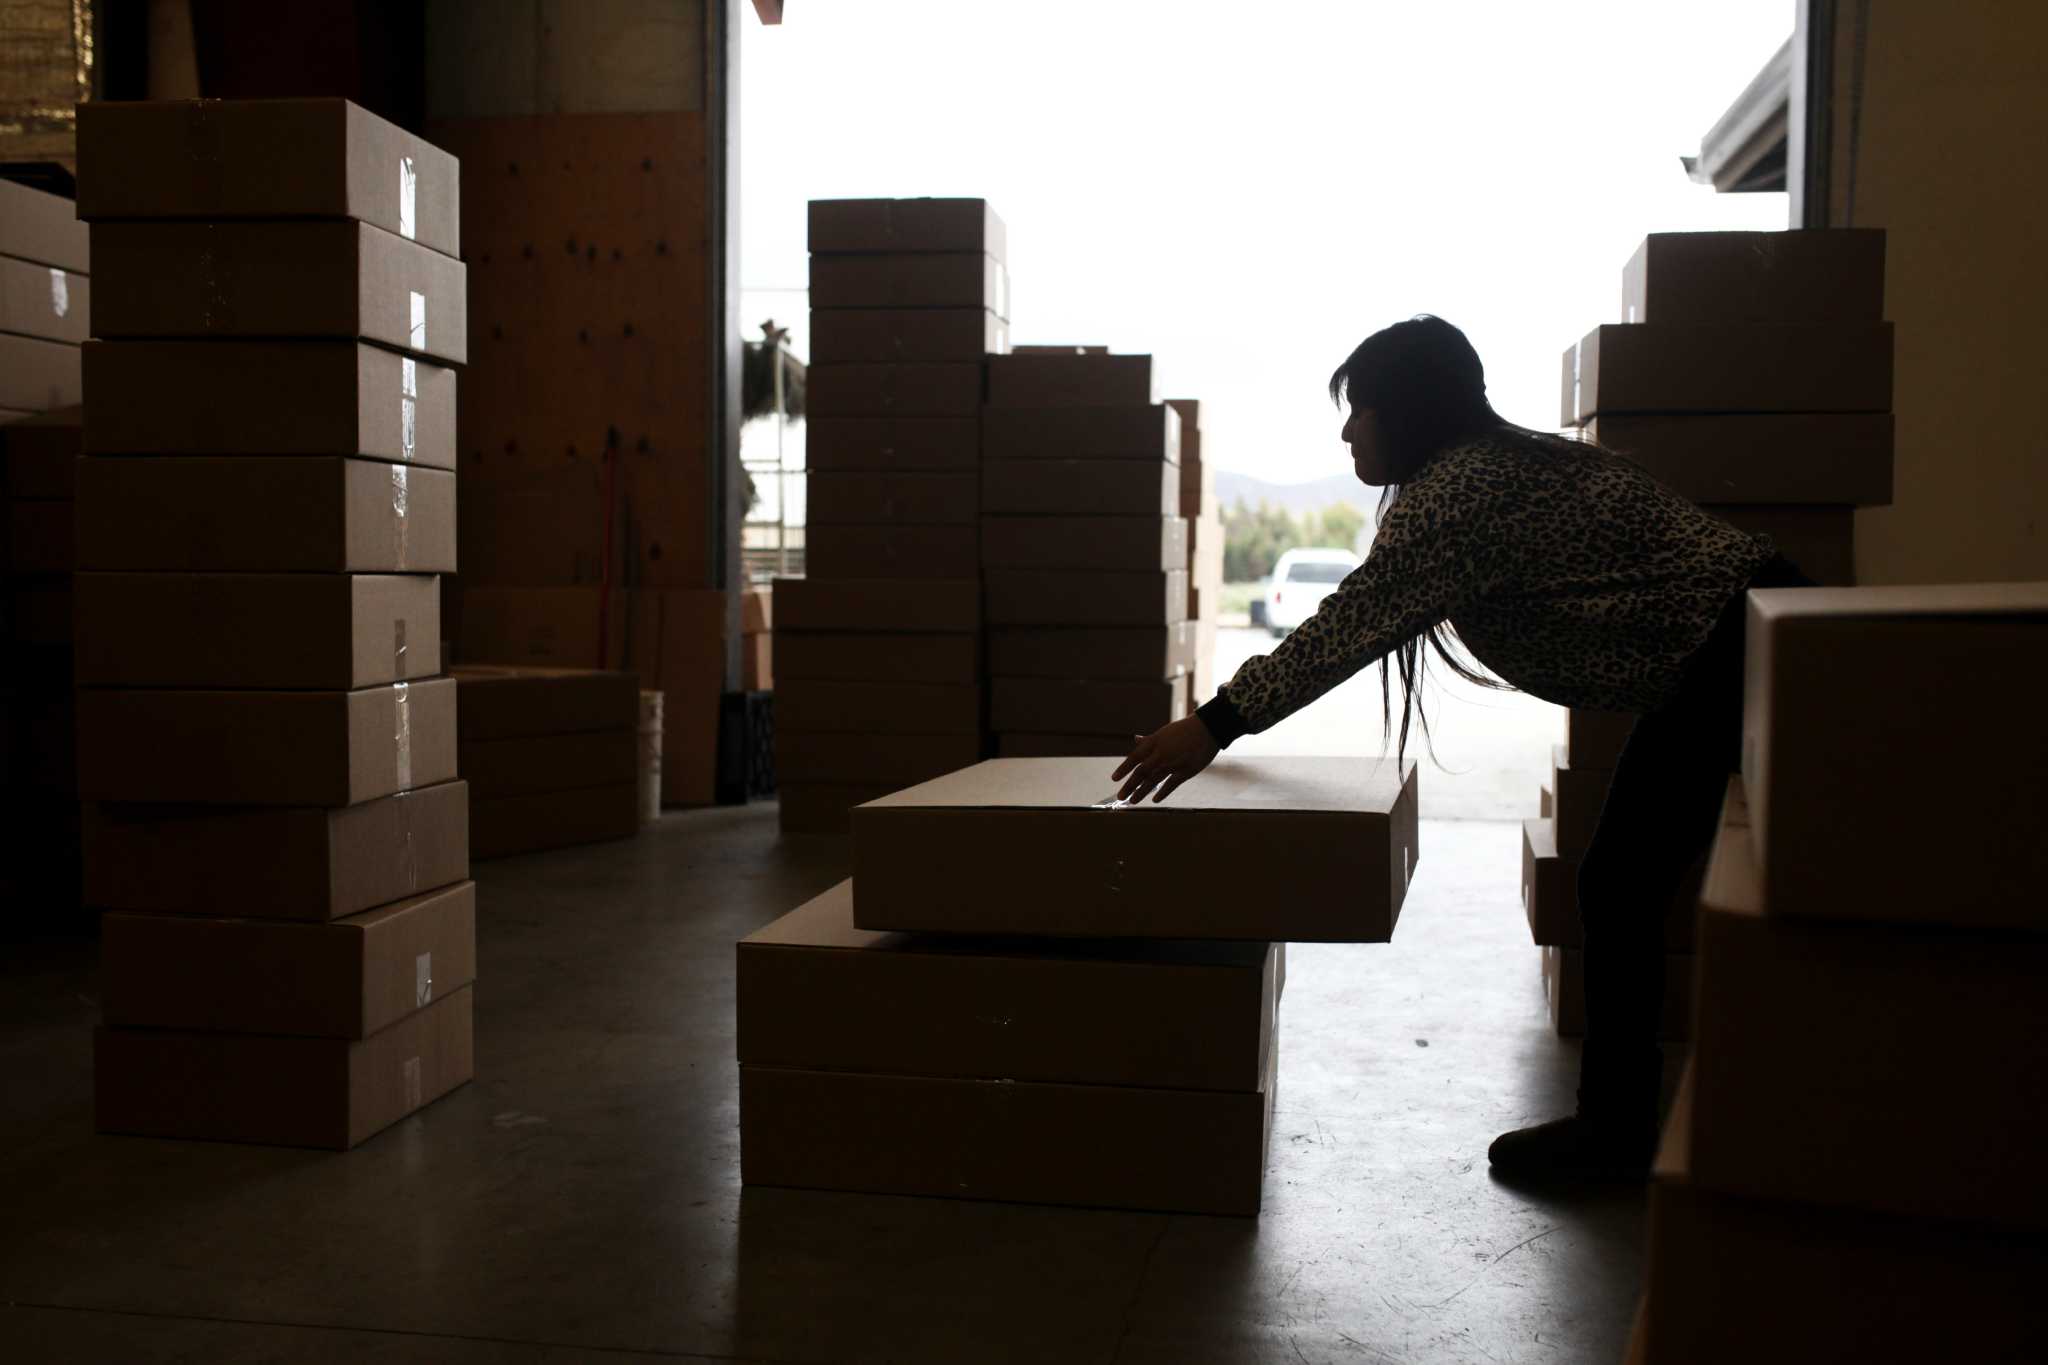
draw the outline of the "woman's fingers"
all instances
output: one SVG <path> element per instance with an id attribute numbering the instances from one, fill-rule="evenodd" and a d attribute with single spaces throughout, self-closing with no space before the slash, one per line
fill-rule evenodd
<path id="1" fill-rule="evenodd" d="M 1184 775 L 1175 772 L 1163 783 L 1153 797 L 1154 803 L 1163 801 L 1185 781 Z"/>
<path id="2" fill-rule="evenodd" d="M 1113 782 L 1119 782 L 1150 755 L 1153 746 L 1149 737 L 1134 737 L 1134 745 L 1130 753 L 1121 763 L 1111 777 Z"/>

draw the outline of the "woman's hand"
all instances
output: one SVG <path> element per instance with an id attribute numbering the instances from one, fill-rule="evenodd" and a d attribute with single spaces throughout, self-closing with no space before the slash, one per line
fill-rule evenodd
<path id="1" fill-rule="evenodd" d="M 1157 787 L 1154 802 L 1162 801 L 1183 783 L 1203 771 L 1217 755 L 1220 749 L 1200 717 L 1190 716 L 1170 723 L 1148 736 L 1138 738 L 1132 750 L 1113 775 L 1112 780 L 1122 782 L 1119 799 L 1138 803 Z"/>

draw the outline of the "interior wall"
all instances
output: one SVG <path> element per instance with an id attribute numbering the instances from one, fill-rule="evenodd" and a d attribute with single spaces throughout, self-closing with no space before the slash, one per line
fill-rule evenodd
<path id="1" fill-rule="evenodd" d="M 2048 579 L 2048 426 L 2044 426 L 2044 374 L 2048 374 L 2048 277 L 2039 246 L 2045 199 L 2037 162 L 2048 136 L 2048 7 L 2000 0 L 1843 0 L 1837 11 L 1829 223 L 1888 229 L 1887 315 L 1897 327 L 1895 504 L 1859 512 L 1856 530 L 1858 580 L 1867 584 Z"/>

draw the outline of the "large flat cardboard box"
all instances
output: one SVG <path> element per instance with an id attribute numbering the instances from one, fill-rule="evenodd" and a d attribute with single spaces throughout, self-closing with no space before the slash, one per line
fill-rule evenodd
<path id="1" fill-rule="evenodd" d="M 806 411 L 826 418 L 965 418 L 980 410 L 983 381 L 979 362 L 813 365 L 807 372 Z"/>
<path id="2" fill-rule="evenodd" d="M 1186 619 L 1187 573 L 1181 569 L 1153 572 L 1126 572 L 990 569 L 985 578 L 988 620 L 992 626 L 1080 627 L 1167 627 Z"/>
<path id="3" fill-rule="evenodd" d="M 93 102 L 79 112 L 80 217 L 84 219 L 232 219 L 353 218 L 452 256 L 460 255 L 459 164 L 454 156 L 341 98 L 296 99 Z"/>
<path id="4" fill-rule="evenodd" d="M 87 226 L 79 220 L 72 200 L 11 181 L 0 179 L 0 254 L 83 275 L 90 272 L 89 236 Z"/>
<path id="5" fill-rule="evenodd" d="M 191 456 L 92 458 L 81 461 L 78 506 L 79 562 L 83 569 L 170 572 L 435 574 L 456 571 L 456 480 L 452 472 L 370 460 L 319 457 L 290 460 Z"/>
<path id="6" fill-rule="evenodd" d="M 521 794 L 477 801 L 472 810 L 474 856 L 479 860 L 633 837 L 641 827 L 638 780 L 607 786 Z"/>
<path id="7" fill-rule="evenodd" d="M 461 590 L 456 655 L 465 667 L 481 666 L 584 671 L 616 665 L 623 659 L 632 594 L 623 589 L 594 586 L 548 587 L 501 587 L 464 583 Z"/>
<path id="8" fill-rule="evenodd" d="M 1258 1212 L 1271 1123 L 1276 1047 L 1259 1091 L 1239 1092 L 863 1074 L 741 1065 L 740 1103 L 742 1178 L 746 1184 L 1252 1217 Z"/>
<path id="9" fill-rule="evenodd" d="M 101 920 L 101 1011 L 105 1026 L 358 1039 L 370 1036 L 475 980 L 475 885 L 467 881 L 337 921 L 313 924 L 247 919 L 108 913 Z"/>
<path id="10" fill-rule="evenodd" d="M 742 686 L 743 691 L 772 691 L 774 687 L 773 654 L 773 634 L 751 634 L 742 636 L 740 643 Z"/>
<path id="11" fill-rule="evenodd" d="M 0 556 L 11 575 L 69 574 L 77 567 L 75 503 L 55 500 L 11 500 L 4 506 L 4 554 Z"/>
<path id="12" fill-rule="evenodd" d="M 1257 1091 L 1271 1042 L 1276 1002 L 1275 954 L 1270 943 L 984 939 L 877 933 L 854 927 L 852 882 L 844 882 L 740 941 L 737 951 L 738 1058 L 742 1065 L 845 1072 L 1232 1091 Z"/>
<path id="13" fill-rule="evenodd" d="M 1380 942 L 1389 940 L 1416 864 L 1416 772 L 1366 760 L 1305 758 L 1234 759 L 1225 754 L 1167 801 L 1117 807 L 1108 771 L 1096 758 L 1001 759 L 985 762 L 864 805 L 854 812 L 856 924 L 865 929 L 955 933 Z"/>
<path id="14" fill-rule="evenodd" d="M 2048 1303 L 2038 1290 L 2048 1271 L 2048 1248 L 2038 1232 L 1731 1196 L 1707 1191 L 1695 1178 L 1691 1136 L 1707 1114 L 1687 1081 L 1667 1124 L 1650 1187 L 1645 1357 L 1656 1365 L 1723 1365 L 1728 1362 L 2025 1361 L 2037 1358 L 2048 1335 Z"/>
<path id="15" fill-rule="evenodd" d="M 356 456 L 453 470 L 456 466 L 456 371 L 355 340 L 88 341 L 83 352 L 85 392 L 91 397 L 84 430 L 88 453 L 158 455 Z"/>
<path id="16" fill-rule="evenodd" d="M 458 749 L 459 768 L 472 790 L 472 799 L 480 804 L 502 798 L 630 784 L 638 779 L 640 738 L 634 729 L 617 730 L 462 740 Z"/>
<path id="17" fill-rule="evenodd" d="M 1837 228 L 1787 231 L 1651 233 L 1623 270 L 1622 320 L 1627 323 L 1670 323 L 1688 325 L 1858 326 L 1880 323 L 1884 306 L 1885 231 Z"/>
<path id="18" fill-rule="evenodd" d="M 977 470 L 980 460 L 980 425 L 973 416 L 943 417 L 839 417 L 817 414 L 813 409 L 807 417 L 806 460 L 812 471 L 865 470 L 883 471 L 946 470 L 966 472 Z"/>
<path id="19" fill-rule="evenodd" d="M 1522 821 L 1523 849 L 1521 895 L 1533 942 L 1540 947 L 1583 948 L 1583 925 L 1577 903 L 1578 862 L 1558 855 L 1552 818 L 1547 811 L 1541 818 Z M 1664 916 L 1664 945 L 1670 952 L 1692 952 L 1695 940 L 1700 890 L 1706 871 L 1703 858 L 1684 874 Z M 1547 787 L 1543 794 L 1546 808 L 1552 800 Z"/>
<path id="20" fill-rule="evenodd" d="M 1125 405 L 1149 407 L 1159 402 L 1151 355 L 1073 354 L 1035 354 L 992 355 L 988 360 L 989 404 L 992 408 L 1098 408 Z"/>
<path id="21" fill-rule="evenodd" d="M 1144 460 L 990 460 L 982 466 L 982 511 L 992 515 L 1041 516 L 1087 516 L 1155 519 L 1180 515 L 1179 466 Z"/>
<path id="22" fill-rule="evenodd" d="M 1586 1025 L 1584 949 L 1544 946 L 1540 948 L 1542 978 L 1553 1030 L 1562 1038 L 1584 1038 Z M 1665 979 L 1662 1013 L 1659 1024 L 1659 1039 L 1669 1042 L 1682 1042 L 1690 1038 L 1695 995 L 1695 958 L 1690 954 L 1666 953 L 1662 960 Z"/>
<path id="23" fill-rule="evenodd" d="M 810 257 L 809 298 L 812 309 L 879 308 L 962 308 L 987 311 L 1004 320 L 1009 316 L 1009 279 L 1006 267 L 998 257 L 981 252 L 814 253 Z"/>
<path id="24" fill-rule="evenodd" d="M 893 788 L 907 787 L 977 763 L 983 756 L 983 738 L 978 734 L 946 734 L 884 735 L 792 731 L 778 727 L 775 740 L 778 786 L 785 782 L 887 785 Z"/>
<path id="25" fill-rule="evenodd" d="M 2048 670 L 2048 583 L 1755 591 L 1749 594 L 1743 772 L 1767 913 L 1775 915 L 2038 931 L 2048 928 L 2048 841 L 2040 836 L 2048 806 L 2040 776 L 2048 770 L 2048 729 L 1999 706 L 1958 704 L 1959 679 L 2031 679 Z"/>
<path id="26" fill-rule="evenodd" d="M 1154 403 L 1100 407 L 985 407 L 982 413 L 983 455 L 992 460 L 1107 458 L 1162 461 L 1179 465 L 1185 434 L 1177 411 L 1168 404 Z"/>
<path id="27" fill-rule="evenodd" d="M 1008 351 L 1008 324 L 992 311 L 982 308 L 818 308 L 810 314 L 811 335 L 810 358 L 813 364 L 980 361 L 985 354 Z"/>
<path id="28" fill-rule="evenodd" d="M 851 809 L 895 789 L 898 783 L 792 781 L 778 769 L 776 794 L 780 830 L 785 833 L 845 835 L 848 831 Z"/>
<path id="29" fill-rule="evenodd" d="M 980 585 L 974 580 L 826 580 L 782 577 L 774 580 L 774 611 L 779 630 L 786 632 L 816 631 L 906 633 L 974 633 L 981 625 Z"/>
<path id="30" fill-rule="evenodd" d="M 1892 407 L 1893 335 L 1890 323 L 1856 326 L 1701 326 L 1642 323 L 1605 325 L 1593 330 L 1578 345 L 1575 424 L 1608 413 L 1888 412 Z"/>
<path id="31" fill-rule="evenodd" d="M 84 391 L 80 345 L 0 333 L 0 408 L 38 413 L 81 403 Z"/>
<path id="32" fill-rule="evenodd" d="M 939 524 L 972 525 L 979 517 L 979 479 L 972 473 L 926 472 L 900 473 L 849 472 L 813 472 L 808 476 L 807 515 L 810 524 Z"/>
<path id="33" fill-rule="evenodd" d="M 474 1075 L 473 988 L 465 985 L 366 1039 L 354 1040 L 213 1032 L 104 1028 L 95 1032 L 95 1126 L 103 1133 L 337 1149 L 349 1149 L 470 1080 Z"/>
<path id="34" fill-rule="evenodd" d="M 95 275 L 101 284 L 99 304 L 92 317 L 92 335 L 104 338 L 362 338 L 447 363 L 468 361 L 466 280 L 464 262 L 369 224 L 344 220 L 290 220 L 286 221 L 96 222 L 91 229 Z"/>
<path id="35" fill-rule="evenodd" d="M 776 633 L 775 667 L 782 680 L 803 679 L 879 682 L 973 683 L 982 675 L 978 637 L 972 633 L 918 634 L 799 632 L 785 629 Z"/>
<path id="36" fill-rule="evenodd" d="M 1194 635 L 1185 624 L 1126 628 L 1001 628 L 989 632 L 989 668 L 992 675 L 1016 678 L 1069 678 L 1155 680 L 1192 672 Z"/>
<path id="37" fill-rule="evenodd" d="M 1214 469 L 1184 446 L 1178 497 L 1179 514 L 1192 521 L 1216 515 L 1216 501 L 1214 491 Z"/>
<path id="38" fill-rule="evenodd" d="M 964 524 L 851 524 L 811 522 L 805 530 L 805 572 L 821 579 L 972 579 L 980 572 L 982 543 L 979 522 L 971 518 Z M 820 475 L 812 473 L 813 497 Z"/>
<path id="39" fill-rule="evenodd" d="M 990 695 L 990 725 L 993 730 L 1063 733 L 1096 733 L 1122 737 L 1126 744 L 1135 736 L 1147 735 L 1186 714 L 1188 681 L 1185 673 L 1161 680 L 1118 680 L 994 677 Z"/>
<path id="40" fill-rule="evenodd" d="M 2048 1031 L 2048 939 L 1930 930 L 1915 926 L 1835 924 L 1766 913 L 1742 781 L 1731 781 L 1701 910 L 1691 1173 L 1699 1187 L 1732 1194 L 1851 1206 L 1896 1213 L 2048 1228 L 2048 1183 L 2022 1177 L 2048 1148 L 2048 1065 L 2043 1064 L 2041 1040 Z M 1911 851 L 1878 845 L 1866 856 L 1879 863 L 1908 861 Z"/>
<path id="41" fill-rule="evenodd" d="M 0 425 L 0 485 L 11 499 L 69 500 L 76 498 L 78 462 L 82 446 L 82 408 L 76 405 L 47 412 L 14 417 Z"/>
<path id="42" fill-rule="evenodd" d="M 1188 565 L 1188 522 L 1178 517 L 988 517 L 981 519 L 982 561 L 989 568 L 1045 569 L 1091 569 L 1145 571 L 1184 568 Z"/>
<path id="43" fill-rule="evenodd" d="M 1612 768 L 1588 768 L 1570 763 L 1566 745 L 1555 745 L 1552 752 L 1551 786 L 1555 805 L 1555 832 L 1557 851 L 1568 860 L 1578 861 L 1589 848 L 1599 823 L 1614 774 Z"/>
<path id="44" fill-rule="evenodd" d="M 347 691 L 191 691 L 86 689 L 78 693 L 80 794 L 89 800 L 224 805 L 347 806 L 456 777 L 456 685 L 450 678 Z"/>
<path id="45" fill-rule="evenodd" d="M 441 671 L 440 593 L 437 579 L 418 576 L 323 574 L 198 574 L 80 573 L 74 581 L 77 630 L 76 676 L 79 686 L 346 690 L 429 677 Z"/>
<path id="46" fill-rule="evenodd" d="M 1629 458 L 1672 489 L 1695 502 L 1710 503 L 1872 506 L 1891 503 L 1893 490 L 1894 420 L 1890 413 L 1689 414 L 1616 414 L 1590 419 L 1584 428 L 1588 438 Z"/>
<path id="47" fill-rule="evenodd" d="M 458 685 L 460 740 L 466 742 L 607 731 L 633 731 L 638 725 L 640 680 L 635 673 L 625 671 L 516 666 L 465 665 L 449 670 Z"/>
<path id="48" fill-rule="evenodd" d="M 470 792 L 462 781 L 449 781 L 354 805 L 334 808 L 231 808 L 183 805 L 88 804 L 84 809 L 85 901 L 105 910 L 320 922 L 339 919 L 468 879 Z"/>
<path id="49" fill-rule="evenodd" d="M 996 735 L 996 756 L 1003 758 L 1034 758 L 1087 756 L 1119 758 L 1127 754 L 1133 746 L 1133 736 L 1112 734 L 1040 733 L 1009 731 Z"/>
<path id="50" fill-rule="evenodd" d="M 808 204 L 808 250 L 823 253 L 885 252 L 890 253 L 959 252 L 984 253 L 1001 259 L 1006 253 L 1005 225 L 984 200 L 965 198 L 878 199 L 814 200 Z"/>
<path id="51" fill-rule="evenodd" d="M 775 722 L 778 732 L 953 734 L 976 734 L 982 729 L 983 693 L 978 683 L 887 682 L 785 678 L 777 694 Z"/>
<path id="52" fill-rule="evenodd" d="M 1749 533 L 1769 536 L 1775 547 L 1812 580 L 1824 586 L 1847 587 L 1855 581 L 1854 538 L 1855 508 L 1848 506 L 1820 506 L 1707 504 L 1702 509 Z"/>
<path id="53" fill-rule="evenodd" d="M 87 276 L 0 254 L 0 332 L 77 345 L 85 341 L 95 321 L 90 312 L 90 283 Z"/>
<path id="54" fill-rule="evenodd" d="M 1565 764 L 1575 768 L 1611 770 L 1615 768 L 1639 717 L 1631 713 L 1571 708 L 1566 711 Z"/>

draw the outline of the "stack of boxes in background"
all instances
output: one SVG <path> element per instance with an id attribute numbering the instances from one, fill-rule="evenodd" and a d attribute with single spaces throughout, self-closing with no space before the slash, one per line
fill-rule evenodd
<path id="1" fill-rule="evenodd" d="M 740 943 L 737 974 L 743 1180 L 752 1184 L 1236 1215 L 1257 1213 L 1276 1088 L 1283 945 L 1266 940 L 1388 941 L 1415 864 L 1415 779 L 1382 765 L 1323 759 L 1220 760 L 1183 801 L 1104 814 L 1100 765 L 1092 759 L 997 759 L 866 805 L 854 814 L 855 877 Z"/>
<path id="2" fill-rule="evenodd" d="M 772 610 L 772 594 L 769 590 L 749 589 L 741 596 L 741 667 L 742 689 L 747 692 L 772 692 L 774 688 Z"/>
<path id="3" fill-rule="evenodd" d="M 1738 1360 L 2016 1360 L 2040 1358 L 2048 1317 L 2038 1288 L 2048 1270 L 2048 1191 L 2040 1161 L 2048 1142 L 2048 991 L 2048 845 L 2041 840 L 2048 733 L 2024 688 L 2048 666 L 2048 583 L 1759 592 L 1751 597 L 1743 775 L 1732 782 L 1700 909 L 1695 1056 L 1665 1133 L 1651 1194 L 1643 1358 L 1661 1365 Z M 1985 704 L 1974 684 L 2018 683 L 2005 705 Z M 1882 680 L 1845 690 L 1843 677 Z"/>
<path id="4" fill-rule="evenodd" d="M 1007 351 L 1008 286 L 1003 224 L 981 199 L 816 201 L 810 205 L 812 351 L 808 375 L 806 580 L 779 579 L 775 588 L 775 754 L 783 829 L 843 832 L 850 806 L 982 758 L 986 731 L 979 593 L 980 431 L 987 354 Z"/>
<path id="5" fill-rule="evenodd" d="M 471 791 L 471 847 L 474 860 L 633 836 L 642 822 L 641 771 L 646 758 L 641 739 L 641 693 L 636 675 L 626 672 L 460 665 L 450 670 L 458 688 L 459 766 Z"/>
<path id="6" fill-rule="evenodd" d="M 1193 655 L 1189 701 L 1190 712 L 1214 697 L 1217 682 L 1214 672 L 1224 570 L 1224 534 L 1214 489 L 1214 475 L 1204 456 L 1198 399 L 1167 400 L 1180 416 L 1180 514 L 1187 523 L 1189 594 L 1187 614 Z"/>
<path id="7" fill-rule="evenodd" d="M 454 159 L 340 100 L 80 106 L 81 202 L 104 273 L 84 365 L 89 401 L 78 480 L 78 775 L 85 811 L 86 898 L 104 917 L 102 1028 L 96 1046 L 97 1122 L 103 1131 L 347 1147 L 470 1079 L 474 911 L 467 871 L 467 790 L 457 776 L 456 683 L 440 674 L 439 574 L 455 569 L 454 369 L 466 355 Z"/>
<path id="8" fill-rule="evenodd" d="M 0 423 L 80 403 L 80 345 L 89 333 L 88 237 L 70 200 L 0 179 Z"/>
<path id="9" fill-rule="evenodd" d="M 1791 232 L 1651 234 L 1624 269 L 1622 323 L 1602 326 L 1564 354 L 1561 421 L 1640 465 L 1658 480 L 1743 530 L 1771 535 L 1781 552 L 1822 585 L 1852 582 L 1854 509 L 1889 502 L 1892 483 L 1892 328 L 1883 322 L 1884 234 L 1877 230 L 1841 229 Z M 1631 717 L 1574 710 L 1538 820 L 1525 823 L 1523 892 L 1556 1021 L 1567 1036 L 1583 1029 L 1575 869 L 1596 824 Z M 1684 1038 L 1690 1007 L 1692 913 L 1703 863 L 1682 888 L 1668 927 L 1667 1037 Z"/>
<path id="10" fill-rule="evenodd" d="M 1181 517 L 1180 417 L 1156 398 L 1152 357 L 1070 347 L 1037 347 L 989 360 L 989 403 L 984 416 L 982 553 L 991 681 L 990 717 L 1000 755 L 1124 755 L 1133 739 L 1185 714 L 1194 649 L 1187 611 L 1187 524 Z"/>

